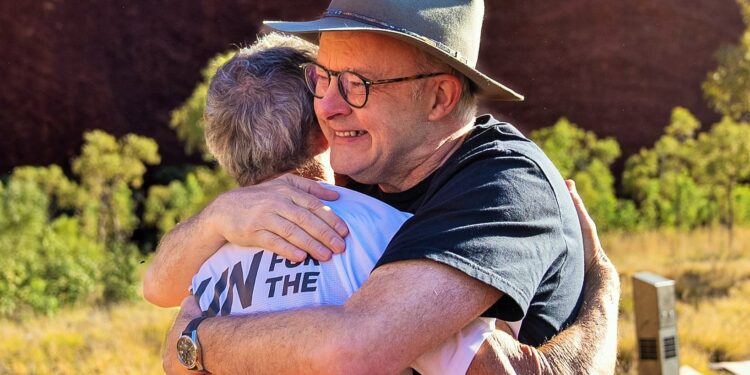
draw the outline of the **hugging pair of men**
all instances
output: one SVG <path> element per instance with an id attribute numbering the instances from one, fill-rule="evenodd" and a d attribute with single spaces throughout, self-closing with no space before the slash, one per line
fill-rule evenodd
<path id="1" fill-rule="evenodd" d="M 329 159 L 328 143 L 317 122 L 312 102 L 321 80 L 332 79 L 322 67 L 314 63 L 317 47 L 296 37 L 271 34 L 260 38 L 253 46 L 240 51 L 217 71 L 209 87 L 206 109 L 206 140 L 209 149 L 222 166 L 243 186 L 252 186 L 288 173 L 325 183 L 324 187 L 338 192 L 338 199 L 326 202 L 328 207 L 349 226 L 345 252 L 333 255 L 325 262 L 310 257 L 294 262 L 266 250 L 227 243 L 203 263 L 192 281 L 192 290 L 204 318 L 226 315 L 249 314 L 327 305 L 343 305 L 365 282 L 395 235 L 413 215 L 396 209 L 372 197 L 344 188 L 334 186 L 334 176 Z M 588 303 L 568 333 L 550 342 L 541 352 L 528 351 L 518 342 L 523 320 L 502 320 L 491 317 L 476 318 L 440 344 L 418 357 L 410 366 L 421 374 L 451 374 L 480 373 L 483 365 L 473 361 L 477 353 L 496 352 L 501 348 L 517 362 L 498 360 L 495 369 L 524 372 L 532 368 L 571 372 L 583 370 L 578 365 L 593 354 L 575 343 L 582 337 L 593 343 L 606 341 L 606 335 L 589 328 L 596 325 L 611 326 L 611 321 L 596 321 L 605 315 L 607 309 L 595 303 L 607 298 L 599 284 L 610 282 L 597 276 L 610 275 L 602 258 L 592 257 L 591 264 L 597 277 L 588 281 Z M 586 231 L 590 258 L 599 247 L 585 211 L 578 211 Z M 569 292 L 576 298 L 581 297 L 580 288 L 571 287 Z M 348 89 L 349 99 L 354 98 L 356 85 Z M 542 339 L 530 336 L 525 341 L 540 343 Z M 339 74 L 339 85 L 347 79 Z M 598 366 L 589 361 L 592 371 Z M 583 208 L 575 194 L 573 199 Z"/>

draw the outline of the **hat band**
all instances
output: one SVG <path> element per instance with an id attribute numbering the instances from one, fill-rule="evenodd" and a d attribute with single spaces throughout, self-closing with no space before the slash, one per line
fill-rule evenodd
<path id="1" fill-rule="evenodd" d="M 453 58 L 466 65 L 469 65 L 468 60 L 462 56 L 459 52 L 438 41 L 429 38 L 403 28 L 398 27 L 368 16 L 333 8 L 329 8 L 324 12 L 323 17 L 336 17 L 349 19 L 364 23 L 381 28 L 389 29 L 407 35 L 433 47 L 439 49 Z"/>

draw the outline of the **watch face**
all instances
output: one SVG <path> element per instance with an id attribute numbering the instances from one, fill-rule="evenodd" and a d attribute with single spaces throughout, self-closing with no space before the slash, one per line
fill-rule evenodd
<path id="1" fill-rule="evenodd" d="M 177 356 L 180 363 L 189 369 L 196 367 L 197 353 L 197 348 L 195 344 L 189 336 L 183 335 L 178 339 L 177 344 Z"/>

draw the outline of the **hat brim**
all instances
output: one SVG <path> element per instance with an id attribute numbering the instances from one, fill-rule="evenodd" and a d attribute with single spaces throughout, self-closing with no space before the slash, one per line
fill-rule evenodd
<path id="1" fill-rule="evenodd" d="M 489 100 L 510 101 L 521 101 L 525 98 L 516 92 L 475 69 L 456 59 L 448 53 L 429 42 L 412 35 L 396 30 L 382 28 L 354 20 L 335 17 L 324 17 L 318 20 L 301 22 L 263 21 L 264 25 L 281 32 L 296 34 L 305 39 L 317 44 L 320 32 L 353 31 L 374 32 L 388 35 L 413 45 L 435 56 L 443 62 L 453 67 L 474 83 L 478 96 Z"/>

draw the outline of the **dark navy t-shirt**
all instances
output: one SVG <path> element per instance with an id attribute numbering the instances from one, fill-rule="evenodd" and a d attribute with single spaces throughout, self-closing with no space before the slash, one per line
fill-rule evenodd
<path id="1" fill-rule="evenodd" d="M 483 315 L 510 321 L 523 320 L 518 340 L 529 345 L 540 345 L 573 321 L 577 315 L 581 300 L 584 272 L 582 239 L 577 214 L 562 177 L 542 151 L 510 124 L 498 122 L 488 114 L 477 119 L 473 130 L 460 147 L 439 169 L 415 187 L 400 193 L 384 193 L 377 186 L 352 183 L 350 187 L 375 197 L 397 208 L 414 214 L 394 236 L 376 266 L 402 260 L 427 259 L 446 264 L 496 288 L 505 295 Z"/>

